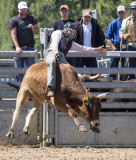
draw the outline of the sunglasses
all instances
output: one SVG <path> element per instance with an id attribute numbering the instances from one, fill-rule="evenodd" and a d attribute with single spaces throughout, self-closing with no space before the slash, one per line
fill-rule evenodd
<path id="1" fill-rule="evenodd" d="M 124 11 L 120 11 L 120 12 L 117 13 L 119 14 L 124 14 L 125 12 Z"/>

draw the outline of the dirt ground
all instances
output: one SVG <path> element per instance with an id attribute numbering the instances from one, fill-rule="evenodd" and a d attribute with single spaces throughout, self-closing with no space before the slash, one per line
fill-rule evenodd
<path id="1" fill-rule="evenodd" d="M 35 145 L 31 146 L 27 145 L 20 146 L 16 146 L 10 145 L 0 144 L 0 160 L 136 160 L 136 148 L 93 148 L 88 146 L 83 148 L 78 147 L 76 148 L 65 147 L 61 148 L 55 147 L 54 146 L 46 147 L 44 148 L 39 145 Z"/>

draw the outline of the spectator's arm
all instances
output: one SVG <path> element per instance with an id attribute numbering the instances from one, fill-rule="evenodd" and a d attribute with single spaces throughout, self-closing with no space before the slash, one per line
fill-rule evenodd
<path id="1" fill-rule="evenodd" d="M 97 30 L 96 28 L 97 34 L 96 33 L 97 38 L 96 36 L 97 42 L 97 46 L 103 46 L 104 44 L 104 49 L 106 47 L 105 38 L 104 32 L 103 31 L 101 27 L 97 21 L 97 26 L 96 24 Z"/>
<path id="2" fill-rule="evenodd" d="M 19 54 L 17 55 L 21 54 L 22 50 L 19 45 L 17 39 L 17 33 L 16 28 L 12 28 L 11 30 L 11 34 L 12 40 L 15 46 L 16 50 L 16 54 Z"/>
<path id="3" fill-rule="evenodd" d="M 110 47 L 112 51 L 116 50 L 116 48 L 112 42 L 112 40 L 111 39 L 107 39 L 106 37 L 106 40 Z"/>
<path id="4" fill-rule="evenodd" d="M 32 30 L 33 34 L 39 34 L 39 29 L 38 24 L 33 25 L 31 24 L 30 24 L 26 27 Z"/>
<path id="5" fill-rule="evenodd" d="M 120 31 L 119 29 L 119 34 L 120 38 L 122 38 L 123 40 L 125 33 L 126 35 L 127 29 L 127 19 L 125 19 L 122 21 L 122 25 Z"/>

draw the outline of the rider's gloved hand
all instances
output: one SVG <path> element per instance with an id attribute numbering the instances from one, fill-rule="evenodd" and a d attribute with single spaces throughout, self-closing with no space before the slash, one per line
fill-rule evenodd
<path id="1" fill-rule="evenodd" d="M 59 54 L 56 54 L 56 59 L 58 63 L 60 63 L 60 59 Z"/>

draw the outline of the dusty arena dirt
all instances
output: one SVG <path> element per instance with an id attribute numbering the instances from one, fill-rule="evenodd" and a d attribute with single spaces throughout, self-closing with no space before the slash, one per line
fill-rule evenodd
<path id="1" fill-rule="evenodd" d="M 87 146 L 89 147 L 79 148 L 81 147 L 74 148 L 66 147 L 60 148 L 52 146 L 43 148 L 39 145 L 29 146 L 30 145 L 16 146 L 10 145 L 0 144 L 0 160 L 136 160 L 136 148 L 94 148 Z"/>

